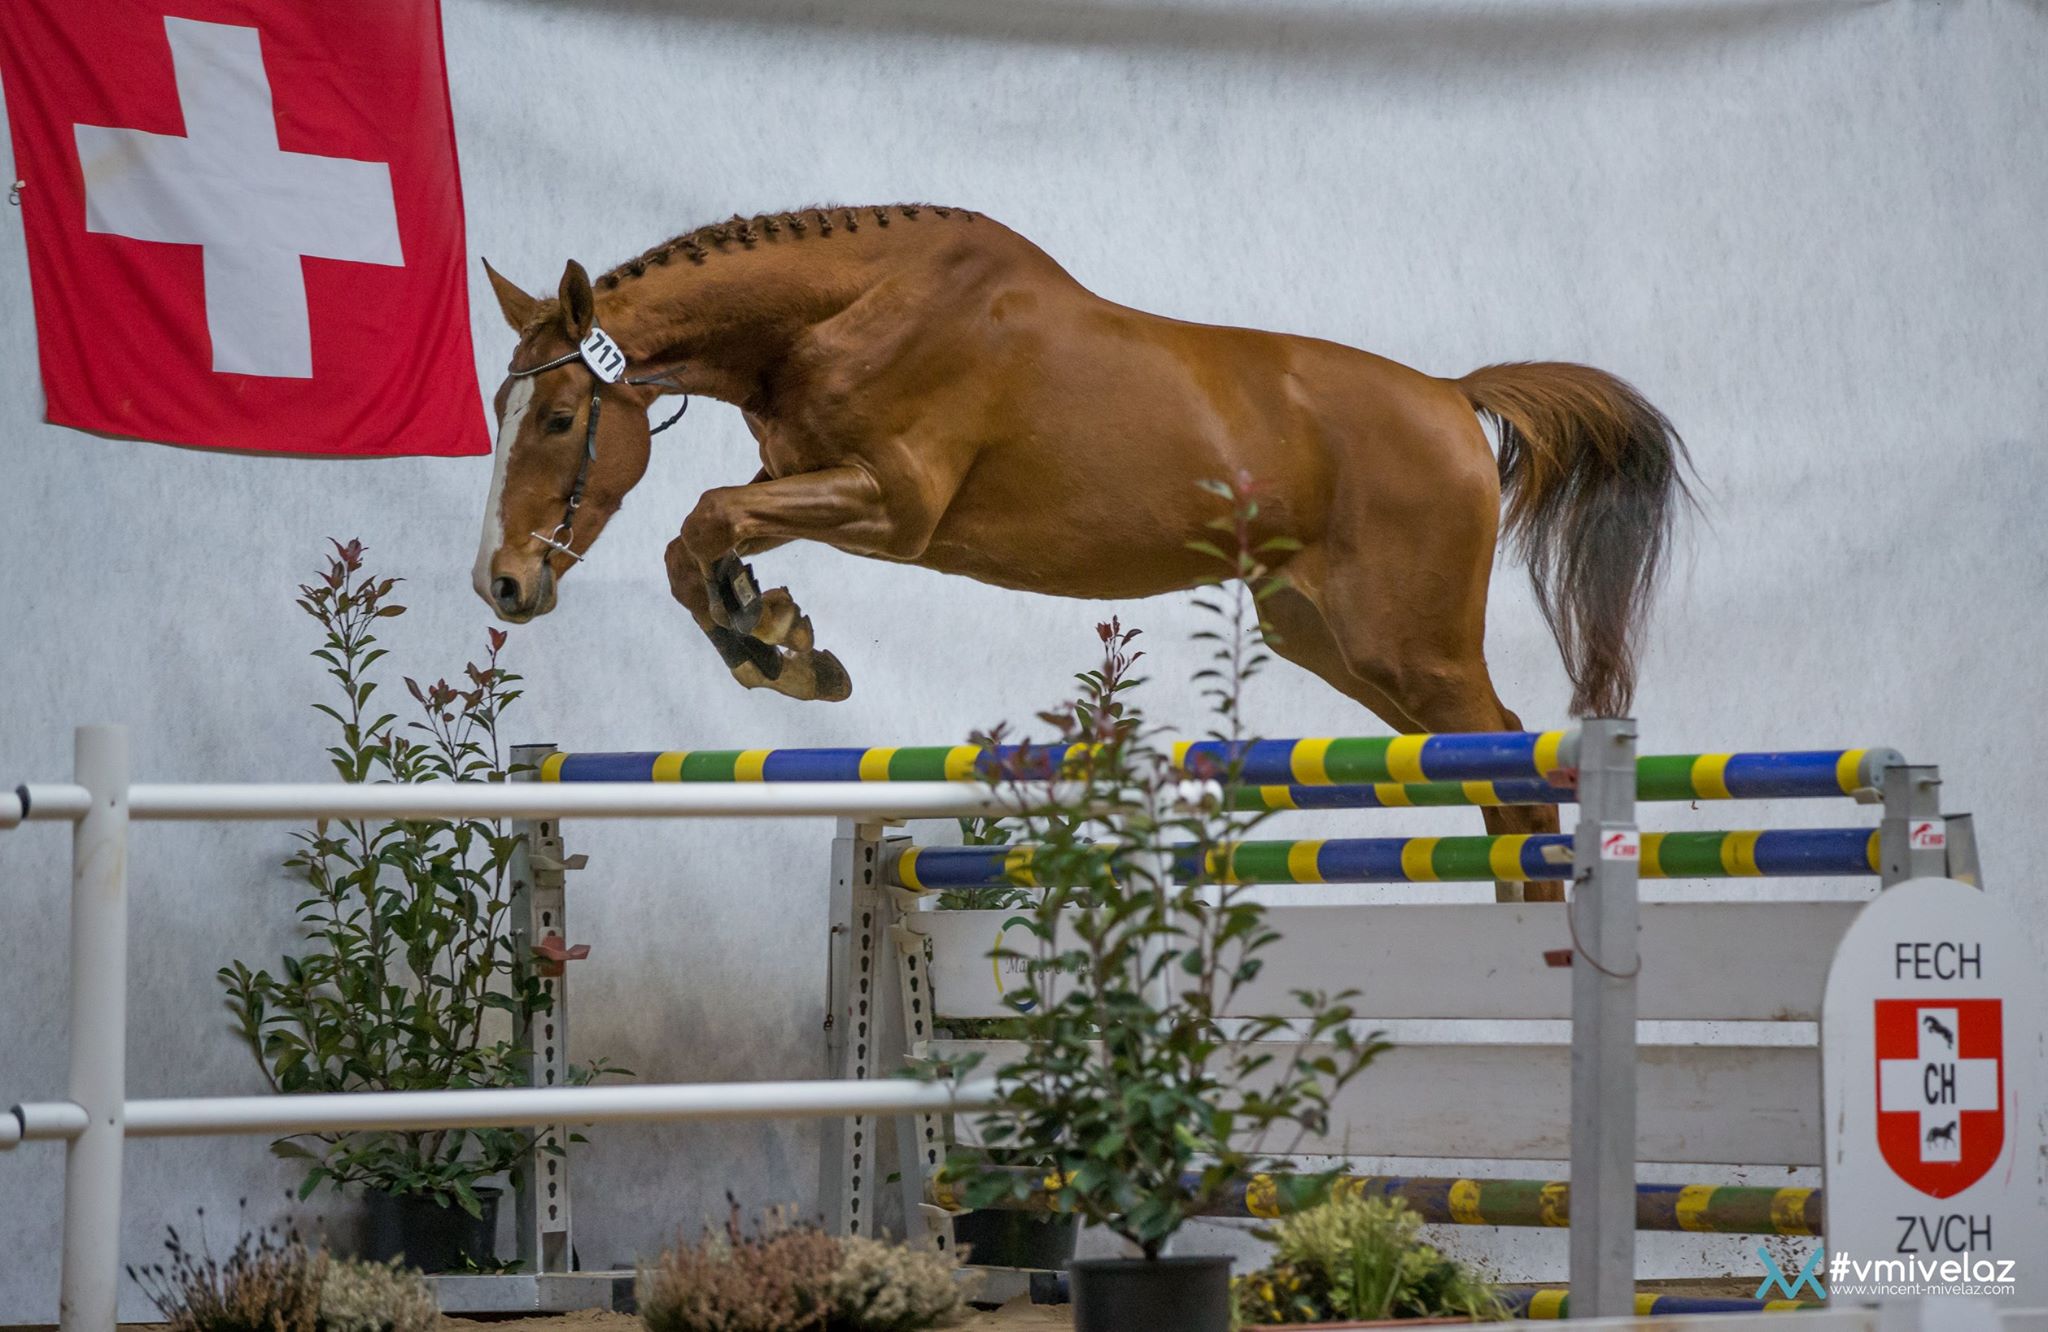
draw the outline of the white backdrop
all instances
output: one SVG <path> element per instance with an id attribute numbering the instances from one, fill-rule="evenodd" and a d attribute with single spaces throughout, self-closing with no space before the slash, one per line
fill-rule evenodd
<path id="1" fill-rule="evenodd" d="M 1989 882 L 2020 900 L 2038 948 L 2048 929 L 2023 856 L 2031 746 L 2048 742 L 2040 716 L 2048 283 L 2041 261 L 2048 12 L 2039 3 L 1477 3 L 992 0 L 617 0 L 604 4 L 448 0 L 446 24 L 473 253 L 545 291 L 569 255 L 601 266 L 708 218 L 817 201 L 929 200 L 978 208 L 1024 231 L 1105 296 L 1184 317 L 1313 332 L 1453 376 L 1494 358 L 1581 358 L 1634 379 L 1691 441 L 1709 508 L 1658 614 L 1637 709 L 1648 750 L 1887 743 L 1946 766 L 1951 806 L 1980 812 Z M 442 675 L 472 654 L 487 616 L 467 585 L 489 460 L 344 463 L 249 458 L 86 437 L 43 425 L 19 226 L 7 213 L 1 276 L 0 779 L 62 779 L 76 721 L 128 722 L 141 778 L 313 779 L 325 776 L 308 630 L 289 602 L 328 534 L 363 537 L 378 568 L 410 578 L 393 666 Z M 507 657 L 529 680 L 515 735 L 586 748 L 945 742 L 1060 699 L 1106 607 L 1038 599 L 802 547 L 759 560 L 762 576 L 790 583 L 854 675 L 854 699 L 832 707 L 741 693 L 665 591 L 660 552 L 699 489 L 747 478 L 756 464 L 736 413 L 705 403 L 660 444 L 650 475 L 549 619 L 515 632 Z M 577 1058 L 606 1055 L 651 1079 L 806 1076 L 818 1013 L 826 827 L 571 826 L 594 867 L 573 883 Z M 225 1032 L 214 968 L 284 947 L 294 901 L 280 828 L 151 826 L 137 835 L 130 1083 L 138 1096 L 255 1091 L 255 1073 Z M 576 1160 L 584 1263 L 628 1261 L 736 1194 L 809 1202 L 815 1156 L 800 1128 L 604 1131 Z M 62 1091 L 66 836 L 43 826 L 1 837 L 0 1102 Z M 133 1146 L 126 1256 L 153 1261 L 162 1226 L 250 1205 L 267 1219 L 292 1177 L 252 1138 Z M 0 1159 L 0 1321 L 54 1318 L 60 1152 L 38 1147 Z M 1490 635 L 1500 693 L 1534 725 L 1562 720 L 1563 675 L 1517 571 L 1502 574 Z M 1382 729 L 1318 682 L 1280 667 L 1264 678 L 1254 715 L 1270 735 Z M 1114 607 L 1150 633 L 1159 714 L 1193 720 L 1183 599 Z M 478 269 L 472 276 L 478 366 L 494 385 L 510 347 Z M 1463 813 L 1402 826 L 1477 831 Z"/>

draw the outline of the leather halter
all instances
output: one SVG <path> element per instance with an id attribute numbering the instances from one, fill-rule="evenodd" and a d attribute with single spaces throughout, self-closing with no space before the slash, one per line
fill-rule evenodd
<path id="1" fill-rule="evenodd" d="M 585 558 L 573 549 L 575 519 L 595 460 L 602 391 L 607 384 L 618 383 L 630 386 L 662 385 L 675 386 L 671 373 L 636 378 L 625 375 L 627 361 L 621 349 L 603 330 L 594 325 L 577 349 L 543 364 L 525 369 L 508 369 L 508 377 L 530 377 L 581 360 L 595 377 L 589 406 L 582 460 L 566 501 L 563 519 L 551 533 L 534 532 L 529 535 L 575 562 Z M 677 423 L 688 409 L 690 399 L 685 394 L 682 406 L 661 424 L 650 428 L 650 436 L 657 435 Z"/>

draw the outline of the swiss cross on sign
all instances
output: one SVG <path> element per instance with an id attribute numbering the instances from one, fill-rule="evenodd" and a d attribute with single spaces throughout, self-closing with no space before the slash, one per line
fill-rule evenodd
<path id="1" fill-rule="evenodd" d="M 49 420 L 84 429 L 201 446 L 314 453 L 461 454 L 487 452 L 468 330 L 461 202 L 436 0 L 351 0 L 345 4 L 280 4 L 243 0 L 141 0 L 9 0 L 0 6 L 0 58 L 15 152 Z"/>
<path id="2" fill-rule="evenodd" d="M 1873 1005 L 1878 1096 L 1877 1135 L 1882 1156 L 1901 1179 L 1936 1199 L 1951 1197 L 1979 1180 L 1997 1161 L 2004 1146 L 2002 1004 L 1999 999 L 1952 999 L 1935 1002 L 1879 999 Z"/>

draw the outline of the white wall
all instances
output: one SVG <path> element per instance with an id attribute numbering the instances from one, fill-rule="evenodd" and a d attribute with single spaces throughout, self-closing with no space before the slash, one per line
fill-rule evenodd
<path id="1" fill-rule="evenodd" d="M 602 265 L 709 217 L 818 201 L 934 200 L 978 208 L 1026 232 L 1106 296 L 1181 316 L 1315 332 L 1451 375 L 1496 358 L 1582 358 L 1633 378 L 1687 433 L 1711 511 L 1657 619 L 1637 711 L 1649 750 L 1887 743 L 1946 766 L 1951 806 L 1980 812 L 1989 881 L 2019 898 L 2038 945 L 2048 926 L 2023 858 L 2031 745 L 2042 744 L 2043 554 L 2047 175 L 2040 168 L 2048 10 L 2016 0 L 1876 3 L 1441 3 L 996 0 L 617 0 L 604 4 L 448 0 L 446 24 L 473 253 L 544 289 L 569 255 Z M 328 534 L 364 537 L 379 568 L 411 578 L 396 662 L 437 675 L 460 665 L 487 618 L 466 585 L 489 461 L 355 463 L 265 460 L 92 438 L 42 426 L 24 257 L 10 234 L 0 268 L 0 498 L 0 777 L 61 779 L 76 721 L 133 725 L 137 774 L 159 779 L 319 779 L 318 673 L 289 597 Z M 944 742 L 1059 699 L 1105 608 L 1032 598 L 803 547 L 763 558 L 762 575 L 793 585 L 855 677 L 855 698 L 834 707 L 741 693 L 665 591 L 659 556 L 698 490 L 752 474 L 737 415 L 706 403 L 663 440 L 651 474 L 550 619 L 514 633 L 509 660 L 530 679 L 516 734 L 583 748 Z M 576 881 L 576 1056 L 607 1055 L 653 1079 L 803 1076 L 817 1016 L 825 828 L 572 827 L 594 868 Z M 139 1096 L 255 1090 L 254 1072 L 226 1034 L 213 970 L 230 958 L 267 959 L 290 937 L 282 829 L 154 826 L 137 834 L 130 1085 Z M 739 1127 L 605 1133 L 577 1159 L 584 1262 L 628 1261 L 737 1193 L 751 1201 L 809 1200 L 814 1156 L 802 1129 Z M 1 837 L 0 1101 L 62 1091 L 66 837 L 45 826 Z M 153 1259 L 160 1228 L 251 1194 L 264 1217 L 292 1178 L 252 1139 L 137 1144 L 130 1152 L 126 1256 Z M 60 1152 L 34 1147 L 0 1159 L 0 1321 L 54 1318 Z M 1518 572 L 1503 577 L 1491 631 L 1500 692 L 1533 723 L 1560 719 L 1566 690 Z M 1270 734 L 1382 729 L 1320 684 L 1282 667 L 1264 680 L 1256 715 Z M 1116 608 L 1146 629 L 1160 674 L 1185 674 L 1187 609 L 1172 599 Z M 510 347 L 478 271 L 472 274 L 479 365 L 492 385 Z M 1192 720 L 1189 690 L 1163 685 L 1154 707 Z M 1462 814 L 1402 826 L 1477 830 Z M 1677 811 L 1671 821 L 1711 827 L 1724 813 Z"/>

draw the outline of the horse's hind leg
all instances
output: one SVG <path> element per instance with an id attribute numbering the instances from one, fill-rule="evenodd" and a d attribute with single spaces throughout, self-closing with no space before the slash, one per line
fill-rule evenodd
<path id="1" fill-rule="evenodd" d="M 1268 640 L 1274 653 L 1320 677 L 1342 695 L 1362 703 L 1398 732 L 1519 732 L 1523 721 L 1501 704 L 1485 674 L 1485 663 L 1478 664 L 1482 696 L 1461 690 L 1443 695 L 1399 697 L 1397 677 L 1376 682 L 1352 668 L 1316 599 L 1299 588 L 1312 588 L 1321 595 L 1327 584 L 1319 551 L 1310 550 L 1293 560 L 1287 571 L 1295 587 L 1266 601 L 1266 617 L 1275 633 Z M 1556 832 L 1556 805 L 1492 805 L 1483 810 L 1487 831 L 1496 836 L 1517 832 Z M 1562 902 L 1566 892 L 1556 883 L 1502 883 L 1494 883 L 1498 902 Z"/>
<path id="2" fill-rule="evenodd" d="M 1469 660 L 1453 663 L 1422 657 L 1427 664 L 1412 670 L 1374 671 L 1369 677 L 1412 719 L 1418 732 L 1522 731 L 1523 721 L 1496 696 L 1482 658 L 1474 654 Z M 1482 812 L 1486 830 L 1493 835 L 1556 833 L 1560 827 L 1555 805 L 1506 805 L 1485 807 Z M 1564 901 L 1563 884 L 1554 881 L 1496 882 L 1496 898 L 1501 901 Z"/>
<path id="3" fill-rule="evenodd" d="M 1398 732 L 1412 732 L 1418 724 L 1381 692 L 1350 671 L 1315 602 L 1291 585 L 1273 594 L 1260 608 L 1269 630 L 1265 643 L 1276 655 L 1307 670 L 1368 709 Z M 1294 567 L 1314 560 L 1313 552 L 1296 559 Z"/>
<path id="4" fill-rule="evenodd" d="M 1473 440 L 1448 440 L 1422 454 L 1433 465 L 1399 485 L 1340 484 L 1324 541 L 1295 582 L 1314 604 L 1347 670 L 1421 732 L 1520 731 L 1523 724 L 1494 691 L 1483 653 L 1485 603 L 1498 519 L 1498 492 L 1483 439 L 1472 420 Z M 1559 824 L 1556 806 L 1496 806 L 1482 811 L 1487 832 L 1497 835 L 1557 832 Z M 1497 883 L 1497 896 L 1504 901 L 1562 901 L 1560 882 Z M 1454 465 L 1461 445 L 1474 446 L 1469 466 Z"/>

